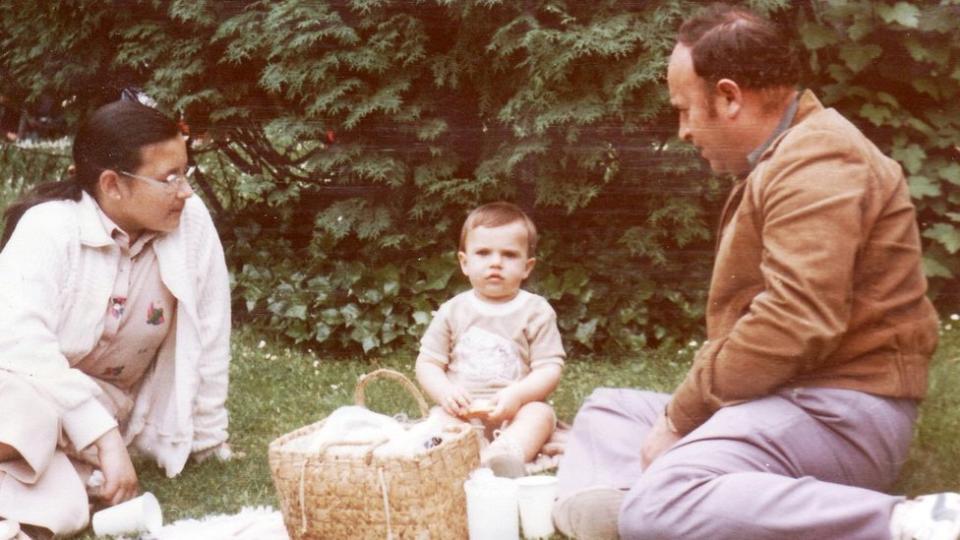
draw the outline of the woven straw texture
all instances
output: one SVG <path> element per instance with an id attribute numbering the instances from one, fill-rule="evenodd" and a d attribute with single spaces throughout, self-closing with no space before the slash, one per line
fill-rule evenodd
<path id="1" fill-rule="evenodd" d="M 356 455 L 329 454 L 324 450 L 315 453 L 293 448 L 284 448 L 287 442 L 309 435 L 322 427 L 324 420 L 279 437 L 269 445 L 268 454 L 272 477 L 278 494 L 285 525 L 292 540 L 389 539 L 441 540 L 467 538 L 466 499 L 463 484 L 471 471 L 479 466 L 479 435 L 468 426 L 459 426 L 444 434 L 441 444 L 410 457 L 377 457 L 372 454 L 377 445 L 368 445 L 367 450 Z M 364 406 L 364 388 L 372 379 L 387 378 L 400 382 L 417 400 L 422 415 L 427 416 L 427 405 L 417 387 L 399 372 L 381 369 L 361 377 L 356 387 L 355 402 Z"/>

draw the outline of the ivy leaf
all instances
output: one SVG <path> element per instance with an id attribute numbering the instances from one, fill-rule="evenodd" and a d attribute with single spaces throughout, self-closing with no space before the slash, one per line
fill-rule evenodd
<path id="1" fill-rule="evenodd" d="M 884 103 L 894 108 L 899 108 L 899 103 L 896 97 L 886 92 L 877 92 L 876 97 L 877 101 Z"/>
<path id="2" fill-rule="evenodd" d="M 851 79 L 853 75 L 845 65 L 837 63 L 832 63 L 827 66 L 827 71 L 834 80 L 841 84 L 845 83 Z M 833 86 L 839 86 L 838 84 Z"/>
<path id="3" fill-rule="evenodd" d="M 390 297 L 396 296 L 400 291 L 401 286 L 399 272 L 395 266 L 391 265 L 380 270 L 375 273 L 375 277 L 378 282 L 381 283 L 381 289 L 384 295 Z"/>
<path id="4" fill-rule="evenodd" d="M 915 174 L 920 171 L 924 160 L 927 156 L 926 152 L 917 144 L 910 144 L 906 146 L 899 146 L 892 149 L 891 154 L 893 158 L 901 163 L 910 174 Z"/>
<path id="5" fill-rule="evenodd" d="M 850 38 L 855 42 L 857 42 L 867 35 L 875 28 L 871 18 L 860 14 L 856 19 L 854 23 L 848 28 L 847 33 Z"/>
<path id="6" fill-rule="evenodd" d="M 308 289 L 314 296 L 314 302 L 317 304 L 323 304 L 328 300 L 331 287 L 329 277 L 319 275 L 314 277 L 307 282 Z"/>
<path id="7" fill-rule="evenodd" d="M 822 25 L 805 21 L 800 27 L 799 32 L 805 46 L 811 50 L 815 50 L 836 44 L 838 41 L 838 37 L 834 31 Z"/>
<path id="8" fill-rule="evenodd" d="M 288 326 L 284 333 L 287 336 L 293 338 L 296 343 L 302 343 L 311 337 L 308 326 L 302 321 L 298 320 Z"/>
<path id="9" fill-rule="evenodd" d="M 595 318 L 588 321 L 578 324 L 574 337 L 576 341 L 592 349 L 592 339 L 596 331 L 599 320 Z"/>
<path id="10" fill-rule="evenodd" d="M 562 287 L 564 291 L 575 294 L 579 293 L 582 287 L 586 286 L 590 279 L 590 277 L 586 270 L 581 265 L 564 271 L 563 278 L 563 283 Z"/>
<path id="11" fill-rule="evenodd" d="M 286 317 L 298 319 L 302 320 L 306 320 L 308 311 L 307 306 L 300 304 L 296 304 L 291 306 L 286 310 L 285 315 Z"/>
<path id="12" fill-rule="evenodd" d="M 879 4 L 876 8 L 877 13 L 886 24 L 897 23 L 908 28 L 916 28 L 919 23 L 920 10 L 915 6 L 907 2 L 901 1 L 892 6 L 885 4 Z"/>
<path id="13" fill-rule="evenodd" d="M 953 274 L 946 266 L 936 259 L 926 254 L 922 258 L 922 266 L 924 274 L 928 277 L 933 278 L 935 277 L 948 279 L 953 278 Z"/>
<path id="14" fill-rule="evenodd" d="M 380 341 L 378 337 L 374 335 L 364 335 L 361 341 L 361 345 L 365 354 L 374 349 L 380 345 Z"/>
<path id="15" fill-rule="evenodd" d="M 907 119 L 906 124 L 924 135 L 928 137 L 934 137 L 935 133 L 933 129 L 925 122 L 916 117 L 911 117 Z"/>
<path id="16" fill-rule="evenodd" d="M 942 98 L 940 87 L 937 82 L 937 81 L 929 77 L 916 77 L 911 80 L 911 84 L 917 91 L 928 95 L 938 100 Z"/>
<path id="17" fill-rule="evenodd" d="M 919 62 L 933 62 L 940 66 L 945 66 L 950 58 L 950 48 L 946 47 L 939 47 L 927 45 L 916 38 L 911 36 L 903 41 L 904 46 L 910 54 L 913 59 Z"/>
<path id="18" fill-rule="evenodd" d="M 880 126 L 888 122 L 892 117 L 892 111 L 887 107 L 875 105 L 871 103 L 866 103 L 860 108 L 859 115 L 867 119 L 876 126 Z"/>
<path id="19" fill-rule="evenodd" d="M 360 300 L 364 303 L 371 304 L 376 304 L 380 303 L 383 299 L 383 294 L 380 289 L 376 288 L 370 288 L 362 291 L 358 296 Z"/>
<path id="20" fill-rule="evenodd" d="M 549 273 L 544 277 L 537 280 L 537 293 L 550 300 L 559 300 L 563 295 L 564 291 L 561 277 L 554 273 Z"/>
<path id="21" fill-rule="evenodd" d="M 882 55 L 883 50 L 879 45 L 871 44 L 864 45 L 856 44 L 848 44 L 841 47 L 839 52 L 839 56 L 854 73 L 858 73 L 871 63 Z"/>
<path id="22" fill-rule="evenodd" d="M 352 303 L 344 305 L 341 309 L 341 314 L 346 324 L 349 326 L 353 325 L 359 318 L 361 314 L 361 311 L 357 305 Z"/>
<path id="23" fill-rule="evenodd" d="M 939 242 L 951 255 L 956 254 L 960 247 L 960 231 L 953 225 L 946 223 L 937 223 L 923 232 L 922 236 Z"/>
<path id="24" fill-rule="evenodd" d="M 960 164 L 955 163 L 951 163 L 942 167 L 937 171 L 940 177 L 955 185 L 960 186 Z"/>
<path id="25" fill-rule="evenodd" d="M 327 324 L 321 321 L 317 321 L 314 326 L 314 338 L 319 342 L 323 342 L 327 340 L 331 335 L 333 331 L 331 327 Z"/>
<path id="26" fill-rule="evenodd" d="M 320 318 L 324 323 L 328 325 L 333 326 L 343 323 L 345 318 L 341 315 L 341 311 L 335 308 L 328 308 L 324 309 L 320 312 Z"/>
<path id="27" fill-rule="evenodd" d="M 909 191 L 912 198 L 917 199 L 921 199 L 925 197 L 935 198 L 940 196 L 941 192 L 939 183 L 924 176 L 909 176 L 908 183 Z"/>
<path id="28" fill-rule="evenodd" d="M 423 269 L 426 273 L 426 277 L 423 286 L 423 290 L 439 290 L 445 288 L 447 284 L 455 273 L 455 267 L 442 257 L 437 257 L 430 260 L 428 264 L 424 265 Z"/>

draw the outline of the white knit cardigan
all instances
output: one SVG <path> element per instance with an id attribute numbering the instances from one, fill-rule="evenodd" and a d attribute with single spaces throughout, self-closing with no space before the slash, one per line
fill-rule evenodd
<path id="1" fill-rule="evenodd" d="M 95 398 L 101 390 L 86 374 L 69 366 L 90 352 L 102 336 L 104 318 L 119 268 L 120 249 L 103 228 L 94 199 L 84 192 L 81 201 L 51 201 L 32 207 L 23 215 L 0 258 L 0 369 L 20 373 L 60 410 L 63 430 L 78 449 L 87 446 L 117 424 Z M 154 368 L 144 377 L 124 437 L 140 451 L 154 458 L 170 478 L 180 473 L 190 454 L 221 445 L 228 438 L 225 403 L 228 383 L 230 318 L 229 281 L 221 244 L 206 207 L 198 197 L 191 197 L 186 203 L 178 229 L 153 240 L 163 282 L 177 299 L 175 327 L 161 346 Z"/>

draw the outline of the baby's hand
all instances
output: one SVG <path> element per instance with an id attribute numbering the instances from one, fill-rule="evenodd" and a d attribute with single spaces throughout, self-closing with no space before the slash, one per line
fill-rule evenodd
<path id="1" fill-rule="evenodd" d="M 514 390 L 514 386 L 508 386 L 497 392 L 491 401 L 494 410 L 488 416 L 488 421 L 499 422 L 512 419 L 523 404 L 520 398 Z"/>
<path id="2" fill-rule="evenodd" d="M 494 406 L 490 400 L 479 398 L 472 401 L 464 417 L 467 418 L 475 418 L 486 419 L 494 410 Z"/>
<path id="3" fill-rule="evenodd" d="M 466 415 L 470 406 L 470 400 L 469 393 L 459 385 L 449 384 L 445 391 L 440 397 L 438 404 L 449 414 L 459 417 Z"/>

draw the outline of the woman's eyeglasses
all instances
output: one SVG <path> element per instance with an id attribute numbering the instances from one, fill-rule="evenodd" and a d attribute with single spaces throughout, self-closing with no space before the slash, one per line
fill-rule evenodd
<path id="1" fill-rule="evenodd" d="M 159 185 L 169 191 L 177 191 L 182 185 L 191 186 L 190 181 L 196 170 L 195 165 L 187 168 L 184 173 L 172 173 L 162 179 L 154 178 L 135 174 L 120 170 L 119 172 L 123 175 L 149 182 Z"/>

